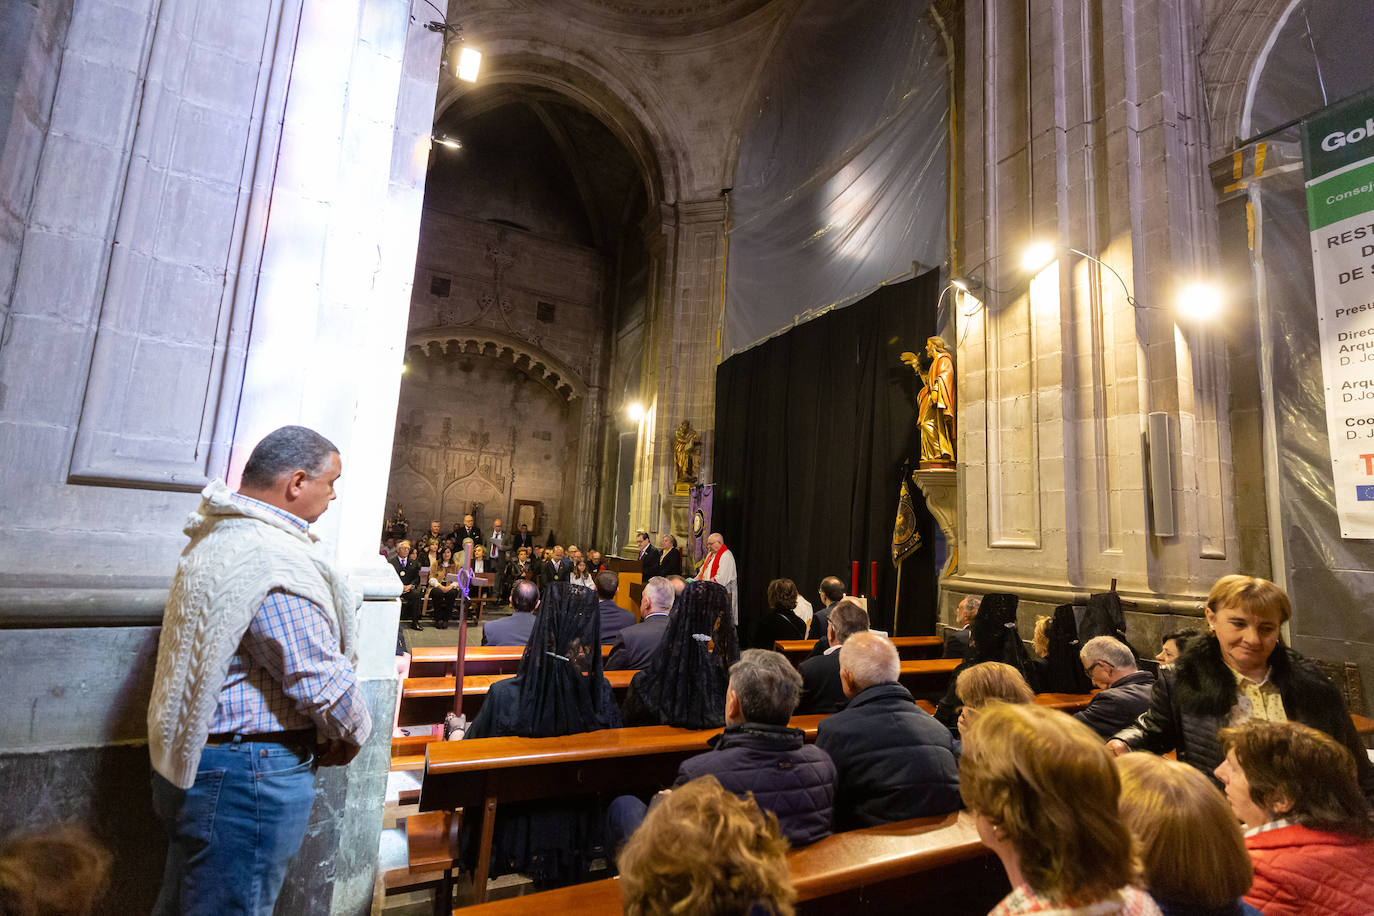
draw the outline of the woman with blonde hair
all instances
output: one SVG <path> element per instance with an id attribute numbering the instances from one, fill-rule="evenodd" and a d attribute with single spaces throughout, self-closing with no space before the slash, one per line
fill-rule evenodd
<path id="1" fill-rule="evenodd" d="M 787 842 L 781 836 L 775 815 L 763 813 L 751 798 L 742 799 L 725 790 L 714 776 L 703 776 L 663 794 L 621 852 L 618 860 L 624 914 L 631 916 L 658 916 L 662 914 L 712 914 L 724 916 L 792 916 L 795 895 L 786 861 Z"/>
<path id="2" fill-rule="evenodd" d="M 992 703 L 1030 704 L 1034 702 L 1035 696 L 1024 676 L 1013 666 L 999 662 L 984 662 L 965 669 L 958 675 L 955 685 L 956 695 L 962 705 L 958 720 L 958 726 L 961 733 L 967 727 L 976 711 Z"/>
<path id="3" fill-rule="evenodd" d="M 1217 731 L 1247 721 L 1296 721 L 1321 730 L 1346 747 L 1356 759 L 1359 783 L 1366 796 L 1374 798 L 1374 769 L 1356 732 L 1340 690 L 1310 662 L 1281 642 L 1281 628 L 1291 615 L 1289 596 L 1270 580 L 1242 575 L 1227 575 L 1216 582 L 1208 596 L 1205 616 L 1210 632 L 1192 640 L 1175 664 L 1162 667 L 1154 685 L 1150 706 L 1135 725 L 1119 731 L 1106 745 L 1116 754 L 1145 749 L 1160 755 L 1174 749 L 1178 758 L 1210 775 L 1225 757 Z"/>
<path id="4" fill-rule="evenodd" d="M 980 839 L 1001 859 L 1013 889 L 989 915 L 1000 916 L 1053 912 L 1059 916 L 1158 916 L 1160 911 L 1148 894 L 1135 886 L 1139 876 L 1131 836 L 1117 813 L 1121 781 L 1097 734 L 1061 712 L 1033 705 L 994 703 L 978 711 L 965 733 L 960 768 L 961 796 L 975 818 Z"/>
<path id="5" fill-rule="evenodd" d="M 1259 912 L 1240 899 L 1250 888 L 1253 873 L 1240 828 L 1227 802 L 1208 778 L 1192 766 L 1147 754 L 1135 753 L 1118 758 L 1116 763 L 1123 787 L 1119 807 L 1121 817 L 1134 836 L 1143 861 L 1145 884 L 1164 916 L 1259 916 Z"/>

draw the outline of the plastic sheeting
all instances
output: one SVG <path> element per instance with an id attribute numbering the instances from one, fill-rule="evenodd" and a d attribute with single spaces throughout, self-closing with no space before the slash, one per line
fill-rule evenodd
<path id="1" fill-rule="evenodd" d="M 1369 54 L 1374 35 L 1374 0 L 1293 0 L 1263 61 L 1258 79 L 1253 83 L 1251 100 L 1242 125 L 1242 135 L 1247 138 L 1257 136 L 1350 95 L 1371 83 Z"/>
<path id="2" fill-rule="evenodd" d="M 1366 673 L 1374 669 L 1374 540 L 1343 539 L 1336 512 L 1327 425 L 1310 241 L 1302 169 L 1282 170 L 1281 162 L 1300 162 L 1297 128 L 1288 128 L 1269 139 L 1270 170 L 1249 188 L 1255 216 L 1254 278 L 1260 303 L 1261 338 L 1260 371 L 1273 393 L 1273 428 L 1277 442 L 1277 489 L 1279 517 L 1269 536 L 1281 540 L 1283 571 L 1295 607 L 1291 635 L 1295 648 L 1321 658 L 1357 661 Z M 1304 87 L 1299 61 L 1308 60 L 1313 74 L 1320 62 L 1327 97 L 1333 102 L 1368 88 L 1374 81 L 1368 65 L 1368 41 L 1374 33 L 1374 2 L 1308 3 L 1299 1 L 1285 22 L 1254 84 L 1255 131 L 1280 125 L 1310 113 L 1314 107 L 1310 87 Z M 1353 43 L 1361 45 L 1357 67 L 1327 59 Z M 1305 6 L 1314 34 L 1294 26 Z"/>
<path id="3" fill-rule="evenodd" d="M 803 0 L 764 68 L 760 85 L 767 89 L 743 133 L 732 195 L 723 356 L 728 356 L 833 307 L 850 304 L 886 282 L 920 273 L 943 262 L 946 249 L 947 143 L 946 61 L 943 43 L 927 14 L 928 2 Z"/>

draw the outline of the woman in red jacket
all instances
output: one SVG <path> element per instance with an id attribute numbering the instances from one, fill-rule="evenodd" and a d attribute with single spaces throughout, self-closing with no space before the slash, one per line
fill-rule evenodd
<path id="1" fill-rule="evenodd" d="M 1219 732 L 1226 759 L 1214 771 L 1224 785 L 1232 809 L 1247 828 L 1245 841 L 1254 865 L 1254 883 L 1244 899 L 1268 916 L 1369 913 L 1374 899 L 1374 817 L 1358 785 L 1355 762 L 1348 749 L 1324 733 L 1296 722 L 1251 721 Z"/>

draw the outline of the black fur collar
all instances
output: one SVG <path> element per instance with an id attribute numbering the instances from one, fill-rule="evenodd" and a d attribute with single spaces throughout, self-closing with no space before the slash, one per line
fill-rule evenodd
<path id="1" fill-rule="evenodd" d="M 1216 635 L 1209 633 L 1205 638 L 1193 641 L 1178 660 L 1175 687 L 1179 707 L 1185 711 L 1206 715 L 1225 716 L 1237 700 L 1234 675 L 1224 662 Z M 1291 650 L 1279 643 L 1270 657 L 1271 679 L 1282 689 L 1292 668 Z"/>

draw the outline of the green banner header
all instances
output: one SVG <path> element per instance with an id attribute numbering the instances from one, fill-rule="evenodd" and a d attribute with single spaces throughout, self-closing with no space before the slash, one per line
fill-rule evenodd
<path id="1" fill-rule="evenodd" d="M 1305 119 L 1302 126 L 1302 145 L 1306 179 L 1310 181 L 1354 163 L 1374 157 L 1374 91 L 1368 91 L 1321 110 Z"/>

